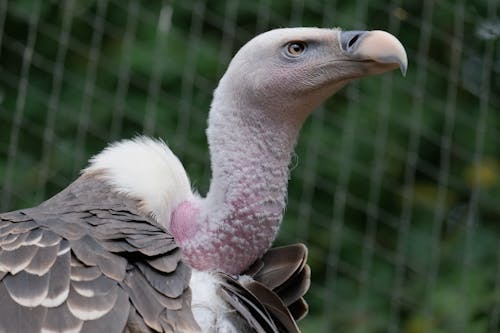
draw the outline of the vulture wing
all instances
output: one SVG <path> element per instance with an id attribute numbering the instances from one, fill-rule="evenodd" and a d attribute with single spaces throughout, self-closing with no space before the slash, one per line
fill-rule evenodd
<path id="1" fill-rule="evenodd" d="M 86 173 L 61 192 L 38 207 L 0 214 L 0 327 L 0 332 L 184 332 L 200 332 L 200 328 L 194 318 L 191 309 L 191 292 L 189 286 L 191 271 L 181 260 L 181 251 L 170 234 L 141 211 L 140 203 L 115 191 L 97 175 Z M 307 251 L 304 245 L 299 244 L 270 250 L 243 275 L 237 277 L 218 272 L 218 296 L 231 307 L 232 319 L 255 332 L 299 332 L 295 322 L 307 313 L 307 305 L 302 297 L 309 287 L 310 270 L 306 263 Z"/>
<path id="2" fill-rule="evenodd" d="M 117 193 L 97 177 L 84 175 L 59 194 L 37 207 L 8 213 L 0 215 L 0 314 L 0 332 L 147 332 L 151 331 L 178 332 L 188 332 L 199 331 L 190 308 L 191 297 L 189 288 L 190 270 L 181 260 L 181 252 L 167 231 L 140 212 L 138 202 Z"/>

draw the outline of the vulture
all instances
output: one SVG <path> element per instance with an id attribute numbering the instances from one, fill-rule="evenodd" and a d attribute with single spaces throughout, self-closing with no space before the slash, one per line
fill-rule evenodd
<path id="1" fill-rule="evenodd" d="M 92 158 L 79 177 L 65 189 L 38 206 L 0 214 L 0 333 L 62 332 L 299 332 L 297 321 L 307 313 L 308 307 L 303 297 L 310 284 L 310 269 L 306 263 L 307 249 L 301 244 L 271 248 L 284 214 L 290 160 L 302 123 L 313 110 L 347 83 L 358 78 L 399 68 L 406 74 L 407 58 L 403 45 L 392 35 L 383 31 L 347 31 L 319 28 L 284 28 L 265 32 L 253 38 L 236 53 L 214 92 L 209 114 L 207 134 L 211 159 L 212 180 L 205 198 L 193 191 L 181 162 L 161 140 L 139 137 L 114 143 Z"/>

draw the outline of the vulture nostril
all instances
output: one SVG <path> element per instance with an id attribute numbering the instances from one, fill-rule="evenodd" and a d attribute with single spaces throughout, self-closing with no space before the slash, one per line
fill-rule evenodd
<path id="1" fill-rule="evenodd" d="M 352 47 L 356 42 L 359 38 L 361 34 L 358 34 L 354 36 L 348 43 L 348 47 Z"/>
<path id="2" fill-rule="evenodd" d="M 367 31 L 353 30 L 355 31 L 342 31 L 340 37 L 340 45 L 343 51 L 350 53 L 354 51 L 355 47 L 356 48 L 363 37 L 363 35 L 367 33 Z"/>

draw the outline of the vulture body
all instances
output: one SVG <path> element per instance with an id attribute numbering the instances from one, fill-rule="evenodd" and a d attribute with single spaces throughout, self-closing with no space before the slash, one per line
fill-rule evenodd
<path id="1" fill-rule="evenodd" d="M 115 143 L 93 158 L 80 177 L 60 193 L 38 206 L 0 215 L 0 332 L 299 332 L 296 322 L 308 312 L 303 296 L 309 287 L 310 270 L 306 264 L 307 250 L 302 244 L 270 249 L 282 219 L 285 203 L 289 161 L 302 123 L 311 111 L 348 82 L 359 77 L 385 72 L 400 67 L 405 72 L 407 63 L 405 50 L 395 37 L 383 31 L 342 31 L 338 29 L 290 28 L 273 30 L 255 37 L 238 51 L 214 93 L 207 132 L 211 155 L 212 181 L 205 199 L 193 192 L 181 163 L 163 142 L 142 137 Z"/>

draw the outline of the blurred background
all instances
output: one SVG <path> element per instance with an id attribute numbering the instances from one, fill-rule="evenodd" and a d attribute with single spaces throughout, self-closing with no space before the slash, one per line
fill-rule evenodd
<path id="1" fill-rule="evenodd" d="M 204 195 L 210 178 L 205 130 L 211 94 L 234 52 L 255 34 L 277 27 L 300 26 L 341 27 L 347 29 L 384 29 L 396 35 L 407 48 L 410 68 L 405 79 L 397 71 L 351 84 L 314 113 L 305 124 L 293 159 L 287 214 L 277 243 L 305 242 L 309 247 L 313 281 L 308 297 L 310 315 L 299 324 L 304 332 L 500 332 L 500 3 L 496 0 L 291 1 L 271 0 L 188 0 L 176 1 L 102 0 L 96 1 L 0 0 L 0 210 L 7 211 L 37 204 L 67 186 L 86 165 L 88 158 L 103 149 L 109 142 L 143 133 L 165 139 L 183 162 L 195 187 Z"/>

